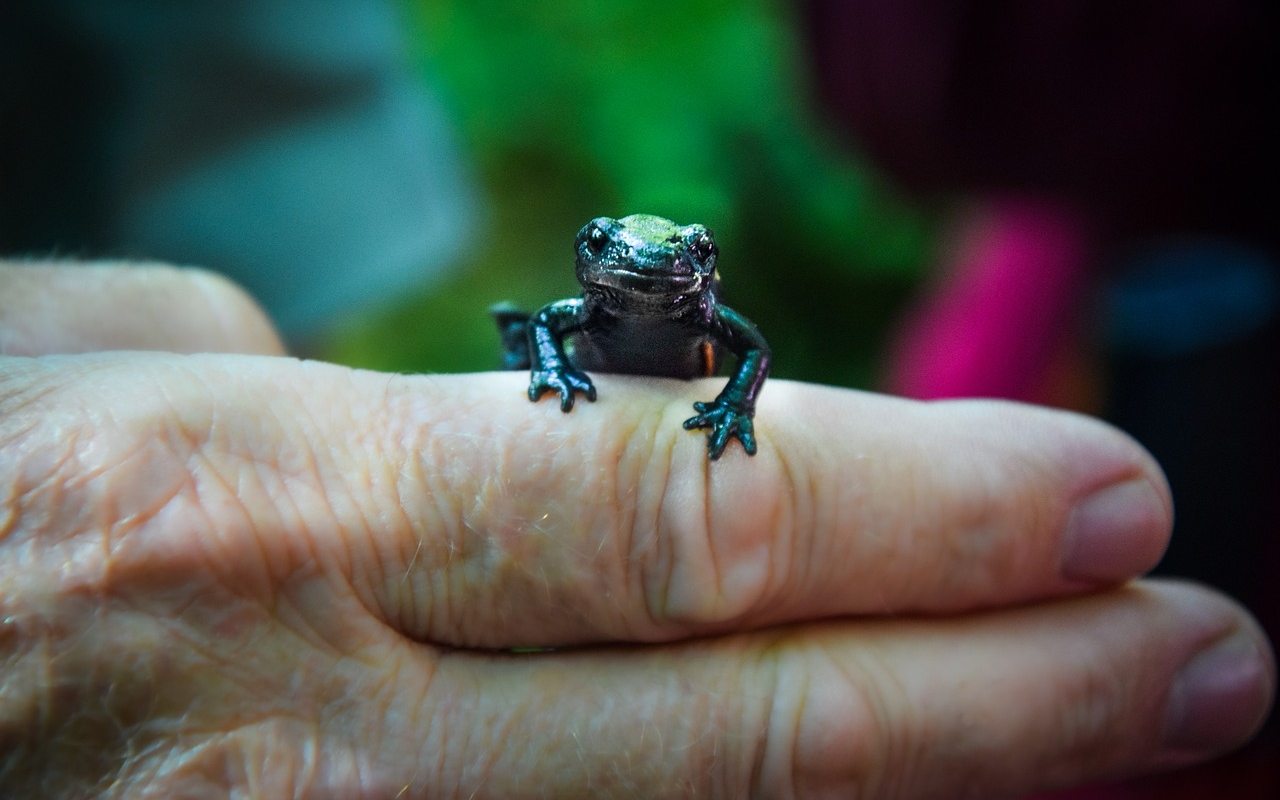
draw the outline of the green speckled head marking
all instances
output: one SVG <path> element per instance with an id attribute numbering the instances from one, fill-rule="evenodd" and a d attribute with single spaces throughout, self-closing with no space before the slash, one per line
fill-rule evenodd
<path id="1" fill-rule="evenodd" d="M 684 235 L 686 229 L 665 218 L 648 214 L 632 214 L 617 221 L 627 233 L 629 238 L 641 241 L 659 241 L 674 237 L 680 237 Z M 688 226 L 701 229 L 702 226 Z"/>
<path id="2" fill-rule="evenodd" d="M 600 217 L 591 221 L 580 231 L 575 244 L 579 280 L 586 287 L 597 286 L 611 290 L 655 296 L 687 295 L 698 292 L 709 285 L 716 268 L 717 249 L 711 234 L 703 225 L 681 226 L 665 218 L 644 214 L 637 214 L 618 219 Z"/>

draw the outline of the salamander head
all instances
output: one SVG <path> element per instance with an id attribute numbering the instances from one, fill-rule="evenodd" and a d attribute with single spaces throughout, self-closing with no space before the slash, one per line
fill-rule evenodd
<path id="1" fill-rule="evenodd" d="M 714 281 L 718 251 L 712 233 L 700 224 L 681 226 L 657 215 L 636 214 L 619 219 L 598 216 L 581 229 L 575 241 L 578 279 L 585 289 L 597 287 L 627 295 L 642 295 L 655 298 L 696 295 L 705 291 Z"/>

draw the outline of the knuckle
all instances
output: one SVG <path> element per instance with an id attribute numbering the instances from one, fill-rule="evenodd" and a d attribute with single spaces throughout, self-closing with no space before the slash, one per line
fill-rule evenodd
<path id="1" fill-rule="evenodd" d="M 45 413 L 61 388 L 62 382 L 55 373 L 38 360 L 0 356 L 0 438 L 0 444 L 17 437 L 32 426 Z"/>
<path id="2" fill-rule="evenodd" d="M 1011 584 L 1041 580 L 1041 573 L 1034 567 L 1045 562 L 1045 550 L 1053 546 L 1053 538 L 1039 533 L 1052 529 L 1058 507 L 1055 493 L 1044 490 L 1044 483 L 1031 465 L 976 458 L 965 468 L 966 476 L 961 482 L 933 477 L 928 480 L 935 498 L 927 526 L 915 526 L 914 540 L 926 535 L 940 546 L 929 548 L 936 560 L 930 572 L 942 583 L 928 590 L 931 595 L 948 597 L 951 603 L 982 602 L 993 591 L 1010 591 Z M 948 533 L 937 537 L 938 530 Z"/>
<path id="3" fill-rule="evenodd" d="M 101 436 L 84 414 L 83 409 L 65 390 L 53 373 L 35 366 L 34 362 L 23 362 L 17 369 L 7 370 L 0 382 L 0 521 L 0 541 L 24 540 L 38 528 L 51 526 L 59 521 L 83 520 L 69 491 L 77 485 L 86 471 L 86 457 L 94 452 L 90 444 Z"/>
<path id="4" fill-rule="evenodd" d="M 107 562 L 120 558 L 119 539 L 161 515 L 191 482 L 191 460 L 202 435 L 188 427 L 191 419 L 180 419 L 158 386 L 150 386 L 144 370 L 130 369 L 127 380 L 122 380 L 122 367 L 96 362 L 89 364 L 79 362 L 50 371 L 46 380 L 37 376 L 25 391 L 39 397 L 39 404 L 5 409 L 0 435 L 4 445 L 0 463 L 0 544 L 39 542 L 41 547 L 19 550 L 36 566 L 61 559 L 67 567 L 56 572 L 63 580 L 94 585 L 110 574 Z"/>
<path id="5" fill-rule="evenodd" d="M 1114 759 L 1116 743 L 1113 733 L 1137 689 L 1126 676 L 1123 668 L 1105 659 L 1098 663 L 1085 665 L 1074 671 L 1070 680 L 1059 685 L 1057 712 L 1054 723 L 1059 735 L 1054 739 L 1062 745 L 1057 759 L 1062 763 L 1074 765 L 1106 763 Z"/>
<path id="6" fill-rule="evenodd" d="M 635 536 L 652 538 L 643 578 L 649 615 L 663 627 L 720 627 L 769 605 L 790 569 L 792 532 L 785 523 L 787 512 L 776 464 L 761 464 L 725 480 L 719 477 L 719 466 L 713 463 L 715 440 L 709 453 L 703 438 L 685 434 L 668 413 L 662 416 L 651 471 L 639 485 L 650 484 L 648 499 L 655 510 L 641 520 Z"/>
<path id="7" fill-rule="evenodd" d="M 890 786 L 889 775 L 904 751 L 902 731 L 888 710 L 902 701 L 861 670 L 822 650 L 806 650 L 790 659 L 778 661 L 768 721 L 762 729 L 763 740 L 758 748 L 752 783 L 754 796 L 883 796 Z"/>

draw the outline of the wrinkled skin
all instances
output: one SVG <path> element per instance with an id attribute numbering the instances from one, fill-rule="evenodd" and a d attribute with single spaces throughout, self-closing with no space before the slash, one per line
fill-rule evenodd
<path id="1" fill-rule="evenodd" d="M 671 423 L 706 385 L 610 377 L 593 414 L 568 419 L 553 406 L 528 407 L 516 373 L 432 377 L 377 374 L 284 358 L 268 324 L 238 291 L 202 273 L 155 269 L 70 271 L 0 266 L 0 463 L 0 797 L 322 797 L 719 796 L 998 797 L 1200 760 L 1244 741 L 1266 713 L 1275 681 L 1267 643 L 1243 610 L 1211 590 L 1164 582 L 1125 582 L 1156 562 L 1169 536 L 1171 504 L 1159 469 L 1135 443 L 1095 421 L 1046 410 L 987 402 L 923 404 L 780 381 L 762 401 L 759 455 L 707 470 L 701 442 Z M 818 433 L 787 411 L 803 404 L 829 422 Z M 160 347 L 210 353 L 92 352 Z"/>

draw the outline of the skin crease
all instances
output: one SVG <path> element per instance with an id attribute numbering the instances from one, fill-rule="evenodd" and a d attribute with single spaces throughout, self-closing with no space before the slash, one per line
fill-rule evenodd
<path id="1" fill-rule="evenodd" d="M 599 375 L 600 401 L 571 415 L 523 398 L 523 375 L 391 376 L 284 358 L 271 328 L 239 290 L 200 272 L 114 269 L 83 291 L 68 269 L 0 266 L 0 343 L 22 341 L 21 356 L 0 356 L 0 797 L 323 797 L 718 796 L 1001 797 L 1200 760 L 1242 742 L 1263 720 L 1276 682 L 1268 646 L 1255 624 L 1231 601 L 1202 587 L 1125 579 L 1156 562 L 1169 536 L 1172 510 L 1160 470 L 1132 441 L 1099 423 L 1068 414 L 989 401 L 923 404 L 772 379 L 760 405 L 760 453 L 707 463 L 704 435 L 679 429 L 689 403 L 717 383 Z M 1257 681 L 1230 733 L 1198 748 L 1161 746 L 1173 676 L 1198 653 L 1225 641 L 1256 655 Z M 1076 505 L 1097 489 L 1142 486 L 1148 501 L 1108 546 L 1125 577 L 1096 581 L 1063 577 L 1064 537 Z M 88 310 L 104 306 L 149 314 L 161 327 L 140 328 Z M 172 341 L 199 355 L 145 352 Z M 94 353 L 94 340 L 131 352 Z"/>

